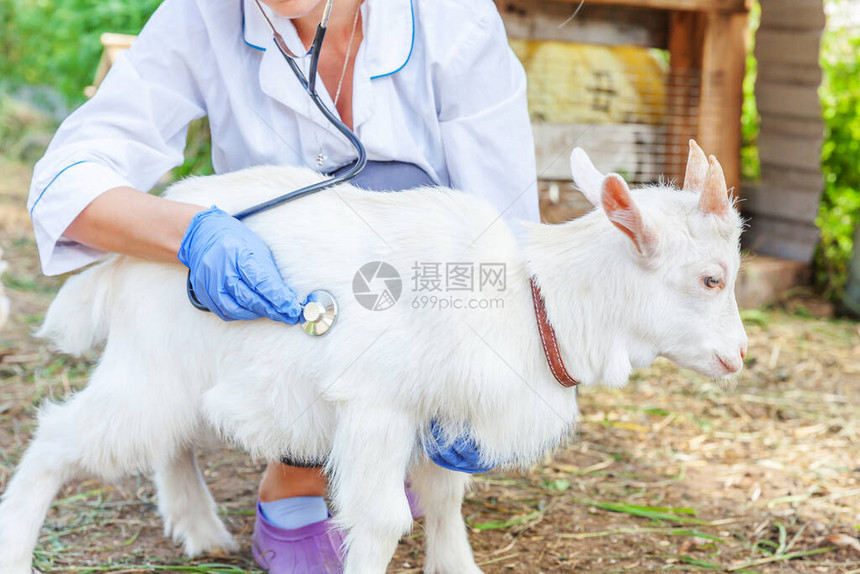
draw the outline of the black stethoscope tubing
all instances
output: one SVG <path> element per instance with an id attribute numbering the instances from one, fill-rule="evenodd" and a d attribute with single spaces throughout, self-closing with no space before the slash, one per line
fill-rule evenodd
<path id="1" fill-rule="evenodd" d="M 271 28 L 276 46 L 311 99 L 322 114 L 355 148 L 358 157 L 349 169 L 338 175 L 271 199 L 243 210 L 232 216 L 241 221 L 246 218 L 307 195 L 324 190 L 352 179 L 366 166 L 367 156 L 365 148 L 355 133 L 340 120 L 323 102 L 316 90 L 316 82 L 319 57 L 326 30 L 328 17 L 331 7 L 331 0 L 327 4 L 323 18 L 317 28 L 311 47 L 306 55 L 310 55 L 309 79 L 305 77 L 285 43 L 259 4 L 259 0 L 256 1 L 264 17 Z M 189 300 L 194 307 L 202 311 L 211 311 L 196 298 L 191 281 L 189 271 L 186 288 Z"/>

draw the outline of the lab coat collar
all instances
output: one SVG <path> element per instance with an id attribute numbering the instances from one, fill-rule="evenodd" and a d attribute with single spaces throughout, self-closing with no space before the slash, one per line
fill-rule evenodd
<path id="1" fill-rule="evenodd" d="M 385 0 L 384 4 L 374 0 L 365 0 L 362 8 L 364 39 L 367 61 L 366 73 L 373 79 L 389 76 L 401 70 L 409 61 L 415 41 L 415 26 L 413 0 Z M 242 2 L 243 34 L 245 44 L 251 49 L 265 51 L 273 46 L 271 30 L 259 10 L 254 0 L 239 0 Z M 279 16 L 264 5 L 265 10 L 291 50 L 298 55 L 305 52 L 290 20 Z"/>
<path id="2" fill-rule="evenodd" d="M 407 64 L 413 51 L 415 39 L 415 20 L 413 0 L 385 0 L 384 6 L 379 2 L 365 0 L 367 10 L 363 14 L 369 23 L 364 29 L 369 71 L 372 80 L 397 73 Z"/>
<path id="3" fill-rule="evenodd" d="M 334 129 L 314 105 L 300 82 L 293 73 L 274 42 L 271 30 L 258 8 L 254 0 L 242 0 L 244 29 L 243 33 L 245 43 L 249 48 L 263 53 L 260 63 L 259 76 L 260 87 L 264 93 L 280 102 L 297 113 L 311 119 L 320 126 L 334 133 Z M 264 4 L 263 8 L 289 48 L 295 54 L 305 55 L 306 51 L 291 21 L 278 15 Z M 337 116 L 337 112 L 323 82 L 317 77 L 317 91 L 324 104 Z M 302 57 L 296 61 L 306 78 L 309 74 L 310 58 Z"/>

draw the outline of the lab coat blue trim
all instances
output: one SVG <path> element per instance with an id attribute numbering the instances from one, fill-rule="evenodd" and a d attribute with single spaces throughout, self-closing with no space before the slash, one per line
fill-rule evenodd
<path id="1" fill-rule="evenodd" d="M 410 49 L 406 59 L 400 67 L 393 71 L 388 73 L 375 76 L 372 76 L 371 79 L 372 80 L 392 75 L 398 72 L 404 68 L 409 61 L 411 57 L 414 48 L 415 38 L 415 25 L 414 4 L 414 0 L 411 0 L 410 3 L 412 26 L 412 35 Z"/>
<path id="2" fill-rule="evenodd" d="M 240 7 L 242 19 L 242 28 L 243 42 L 248 46 L 256 50 L 264 52 L 266 51 L 266 48 L 254 45 L 248 42 L 245 36 L 246 18 L 245 19 L 244 1 L 240 0 Z"/>
<path id="3" fill-rule="evenodd" d="M 35 208 L 41 199 L 48 189 L 57 179 L 60 175 L 70 168 L 83 163 L 87 163 L 87 160 L 81 160 L 65 167 L 61 171 L 57 173 L 54 177 L 42 191 L 34 203 L 29 212 L 31 217 Z"/>

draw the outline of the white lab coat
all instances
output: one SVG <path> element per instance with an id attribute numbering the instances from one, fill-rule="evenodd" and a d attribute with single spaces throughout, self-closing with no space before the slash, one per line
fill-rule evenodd
<path id="1" fill-rule="evenodd" d="M 218 174 L 261 164 L 303 165 L 327 172 L 353 159 L 353 147 L 335 131 L 314 106 L 273 43 L 271 33 L 253 0 L 164 0 L 129 51 L 119 57 L 95 96 L 63 122 L 43 159 L 36 165 L 28 202 L 45 274 L 64 273 L 96 260 L 104 254 L 64 238 L 62 234 L 75 217 L 99 194 L 121 185 L 149 191 L 165 173 L 182 162 L 187 126 L 192 119 L 208 115 L 212 132 L 212 161 Z M 353 112 L 355 129 L 373 160 L 396 160 L 418 164 L 440 185 L 451 186 L 482 197 L 498 208 L 508 222 L 539 220 L 533 138 L 526 107 L 526 78 L 522 67 L 509 48 L 501 19 L 491 0 L 366 0 L 361 7 L 364 36 L 357 53 L 354 76 Z M 304 52 L 291 21 L 268 12 L 294 54 Z M 316 83 L 324 101 L 334 111 L 334 105 L 321 80 Z"/>

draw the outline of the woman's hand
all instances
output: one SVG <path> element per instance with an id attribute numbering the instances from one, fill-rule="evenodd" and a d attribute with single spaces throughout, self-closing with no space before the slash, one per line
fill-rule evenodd
<path id="1" fill-rule="evenodd" d="M 225 321 L 257 319 L 263 317 L 289 324 L 298 323 L 302 308 L 296 295 L 284 282 L 276 266 L 270 251 L 260 238 L 238 220 L 216 207 L 195 214 L 184 235 L 176 258 L 190 269 L 189 277 L 196 296 L 201 303 Z"/>
<path id="2" fill-rule="evenodd" d="M 434 420 L 430 424 L 430 436 L 425 440 L 424 449 L 429 458 L 437 465 L 452 471 L 471 473 L 486 472 L 494 468 L 481 463 L 481 454 L 475 442 L 468 433 L 460 435 L 453 441 L 447 440 L 438 422 Z"/>

